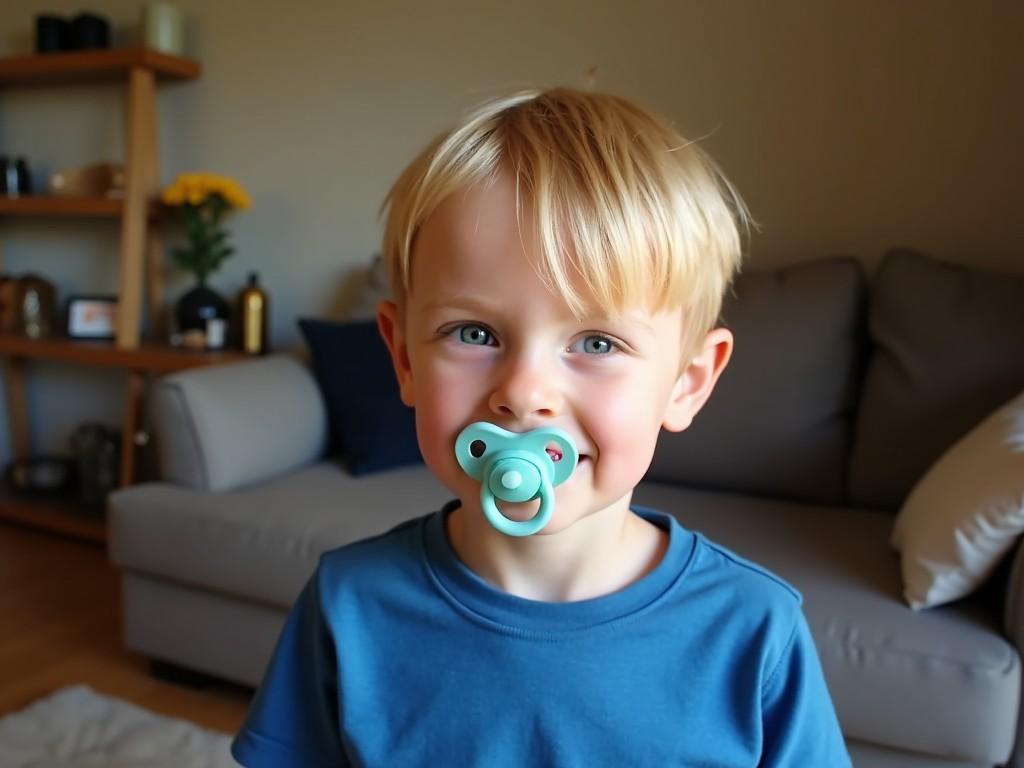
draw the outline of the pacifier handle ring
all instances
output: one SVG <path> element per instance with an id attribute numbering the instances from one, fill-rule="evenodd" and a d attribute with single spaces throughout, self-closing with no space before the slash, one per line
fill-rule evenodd
<path id="1" fill-rule="evenodd" d="M 539 494 L 541 503 L 538 512 L 530 519 L 526 521 L 514 521 L 510 520 L 500 513 L 494 501 L 494 495 L 489 489 L 486 482 L 481 487 L 481 507 L 489 523 L 500 532 L 509 536 L 522 537 L 529 536 L 543 529 L 551 519 L 553 512 L 553 488 L 546 476 L 542 472 Z"/>

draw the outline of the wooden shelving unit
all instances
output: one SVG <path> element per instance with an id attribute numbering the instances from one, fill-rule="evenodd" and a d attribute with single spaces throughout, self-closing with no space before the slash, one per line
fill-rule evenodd
<path id="1" fill-rule="evenodd" d="M 157 81 L 193 80 L 201 74 L 199 62 L 138 47 L 109 50 L 21 56 L 0 59 L 0 89 L 106 82 L 117 83 L 126 88 L 125 190 L 123 198 L 83 198 L 32 196 L 0 199 L 0 220 L 6 217 L 93 217 L 119 221 L 121 230 L 117 336 L 113 342 L 90 342 L 57 338 L 36 340 L 0 333 L 0 356 L 4 357 L 12 451 L 15 458 L 30 456 L 26 404 L 26 363 L 35 360 L 51 360 L 67 364 L 96 366 L 125 370 L 128 382 L 122 429 L 121 485 L 134 483 L 137 464 L 136 450 L 147 377 L 193 367 L 223 363 L 243 358 L 243 353 L 189 351 L 141 338 L 141 316 L 143 289 L 149 300 L 151 326 L 157 334 L 167 335 L 161 323 L 164 294 L 161 274 L 163 251 L 159 236 L 149 222 L 159 215 L 156 102 L 155 91 Z M 105 541 L 104 522 L 76 512 L 59 503 L 28 501 L 0 492 L 0 518 L 94 541 Z"/>

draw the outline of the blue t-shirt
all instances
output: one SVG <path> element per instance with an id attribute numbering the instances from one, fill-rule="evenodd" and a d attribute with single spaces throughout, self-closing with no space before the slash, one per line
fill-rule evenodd
<path id="1" fill-rule="evenodd" d="M 665 558 L 648 575 L 616 593 L 579 602 L 545 603 L 512 596 L 486 583 L 458 560 L 445 534 L 445 516 L 459 504 L 453 500 L 440 511 L 402 524 L 388 533 L 325 553 L 291 612 L 247 720 L 232 745 L 232 753 L 246 768 L 337 766 L 689 766 L 787 766 L 837 768 L 851 765 L 796 591 L 775 576 L 681 526 L 672 516 L 633 506 L 633 510 L 670 534 Z"/>

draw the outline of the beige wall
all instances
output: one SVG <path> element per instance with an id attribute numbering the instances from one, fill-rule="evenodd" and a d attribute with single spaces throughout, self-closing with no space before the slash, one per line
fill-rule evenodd
<path id="1" fill-rule="evenodd" d="M 1024 25 L 1024 3 L 942 0 L 745 1 L 595 2 L 590 0 L 493 2 L 217 0 L 178 0 L 188 20 L 187 52 L 202 61 L 204 75 L 194 83 L 164 87 L 159 94 L 161 175 L 165 183 L 181 170 L 205 169 L 234 175 L 248 187 L 256 204 L 233 222 L 237 252 L 213 283 L 229 296 L 240 288 L 248 270 L 259 270 L 273 297 L 273 340 L 278 346 L 296 343 L 295 315 L 336 313 L 345 275 L 376 250 L 380 229 L 376 210 L 390 182 L 423 142 L 481 97 L 518 85 L 586 84 L 586 71 L 597 67 L 596 85 L 664 112 L 690 137 L 700 137 L 742 193 L 762 228 L 752 243 L 749 267 L 767 267 L 842 253 L 855 255 L 872 271 L 887 246 L 914 245 L 951 261 L 1024 273 L 1024 152 L 1024 62 L 1018 51 Z M 123 110 L 119 92 L 110 86 L 0 91 L 0 152 L 28 155 L 40 182 L 55 168 L 121 157 Z M 36 268 L 56 281 L 61 294 L 115 290 L 116 227 L 106 222 L 6 221 L 0 223 L 4 270 L 17 273 Z M 33 424 L 39 450 L 61 448 L 71 426 L 91 415 L 119 421 L 120 377 L 42 364 L 33 378 Z M 30 52 L 35 12 L 78 13 L 80 0 L 22 0 L 0 4 L 0 56 Z M 89 6 L 113 19 L 118 43 L 136 40 L 140 0 L 94 0 Z M 188 287 L 187 279 L 172 273 L 168 279 L 171 300 Z"/>

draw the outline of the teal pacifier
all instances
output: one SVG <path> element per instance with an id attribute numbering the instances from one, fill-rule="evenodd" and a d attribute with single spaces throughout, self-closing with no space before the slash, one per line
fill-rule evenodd
<path id="1" fill-rule="evenodd" d="M 568 479 L 578 463 L 578 453 L 570 437 L 563 431 L 553 428 L 540 428 L 524 433 L 515 433 L 486 422 L 476 422 L 466 427 L 459 435 L 455 444 L 455 453 L 458 463 L 469 476 L 481 483 L 481 505 L 486 518 L 495 529 L 509 536 L 529 536 L 544 528 L 550 520 L 554 510 L 554 487 Z M 540 498 L 540 508 L 532 519 L 520 522 L 509 520 L 496 508 L 495 499 L 511 502 L 525 502 Z M 550 446 L 560 452 L 560 459 L 556 461 L 546 450 Z"/>

